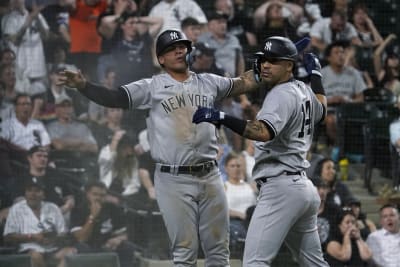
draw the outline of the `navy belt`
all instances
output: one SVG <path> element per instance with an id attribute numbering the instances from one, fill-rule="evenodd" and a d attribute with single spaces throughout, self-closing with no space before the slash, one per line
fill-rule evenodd
<path id="1" fill-rule="evenodd" d="M 262 186 L 261 185 L 266 183 L 268 179 L 268 178 L 272 178 L 270 177 L 262 177 L 257 179 L 256 180 L 257 186 L 258 188 Z M 303 174 L 302 173 L 302 171 L 291 172 L 289 171 L 285 171 L 282 173 L 288 176 L 299 175 Z"/>
<path id="2" fill-rule="evenodd" d="M 183 165 L 179 166 L 175 165 L 161 165 L 160 167 L 160 171 L 165 173 L 182 174 L 194 174 L 202 172 L 210 172 L 216 165 L 217 167 L 217 163 L 214 159 L 214 161 L 210 161 L 199 164 L 193 165 Z"/>

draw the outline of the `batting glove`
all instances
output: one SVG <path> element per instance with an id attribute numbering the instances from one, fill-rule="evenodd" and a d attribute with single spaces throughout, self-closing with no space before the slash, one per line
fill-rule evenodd
<path id="1" fill-rule="evenodd" d="M 224 119 L 225 115 L 225 113 L 220 111 L 216 109 L 204 107 L 198 107 L 192 118 L 192 122 L 197 124 L 203 122 L 207 122 L 212 123 L 218 125 L 220 125 L 220 121 Z"/>
<path id="2" fill-rule="evenodd" d="M 312 53 L 305 53 L 303 57 L 304 66 L 306 70 L 309 75 L 317 75 L 321 77 L 322 77 L 321 70 L 321 65 L 316 55 Z"/>

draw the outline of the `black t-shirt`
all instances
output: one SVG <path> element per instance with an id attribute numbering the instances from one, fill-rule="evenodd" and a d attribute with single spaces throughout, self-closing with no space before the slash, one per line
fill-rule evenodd
<path id="1" fill-rule="evenodd" d="M 44 183 L 45 187 L 44 192 L 45 196 L 45 200 L 54 203 L 60 207 L 65 203 L 65 197 L 69 195 L 73 195 L 74 191 L 74 181 L 65 175 L 60 172 L 51 169 L 47 169 L 45 176 L 37 177 L 39 179 Z M 25 195 L 25 190 L 24 186 L 26 181 L 34 177 L 28 173 L 24 175 L 16 178 L 16 182 L 14 194 L 13 198 L 22 197 Z"/>
<path id="2" fill-rule="evenodd" d="M 328 254 L 326 254 L 326 259 L 329 264 L 330 267 L 364 267 L 368 266 L 366 262 L 362 260 L 355 240 L 351 238 L 351 246 L 352 252 L 350 260 L 349 260 L 345 262 L 340 261 L 334 258 Z M 341 244 L 342 244 L 343 236 L 341 235 L 337 235 L 337 236 L 330 238 L 329 242 L 332 241 L 336 241 Z"/>
<path id="3" fill-rule="evenodd" d="M 101 248 L 108 239 L 111 238 L 114 233 L 121 231 L 126 227 L 126 218 L 122 208 L 116 206 L 110 203 L 104 203 L 100 213 L 93 223 L 94 224 L 92 233 L 89 239 L 86 243 L 93 248 Z M 86 222 L 90 214 L 89 203 L 85 200 L 75 206 L 71 213 L 70 229 L 73 231 L 75 227 L 82 227 Z"/>

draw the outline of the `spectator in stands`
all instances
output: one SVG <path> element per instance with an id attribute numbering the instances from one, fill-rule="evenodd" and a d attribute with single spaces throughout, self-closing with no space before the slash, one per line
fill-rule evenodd
<path id="1" fill-rule="evenodd" d="M 215 49 L 215 53 L 216 62 L 228 73 L 230 77 L 235 77 L 240 74 L 244 72 L 245 65 L 243 56 L 242 52 L 242 48 L 237 37 L 227 32 L 227 22 L 228 16 L 225 14 L 216 12 L 212 12 L 208 18 L 208 27 L 209 31 L 202 34 L 199 38 L 198 42 L 208 43 L 211 48 Z"/>
<path id="2" fill-rule="evenodd" d="M 207 43 L 199 42 L 194 45 L 195 49 L 193 53 L 193 62 L 191 66 L 191 70 L 196 73 L 206 73 L 204 72 L 213 73 L 221 76 L 225 76 L 227 75 L 223 69 L 215 62 L 215 49 L 211 48 Z"/>
<path id="3" fill-rule="evenodd" d="M 92 101 L 89 101 L 88 114 L 90 122 L 91 121 L 96 123 L 100 125 L 107 123 L 106 116 L 106 108 Z M 115 88 L 115 81 L 116 75 L 115 68 L 111 67 L 105 71 L 104 79 L 103 77 L 102 83 L 106 88 L 111 89 Z"/>
<path id="4" fill-rule="evenodd" d="M 97 143 L 88 127 L 84 123 L 74 120 L 73 115 L 74 112 L 73 107 L 72 99 L 65 95 L 60 95 L 55 101 L 55 108 L 57 120 L 48 124 L 47 127 L 51 140 L 52 146 L 58 151 L 85 152 L 93 154 L 97 153 L 98 149 Z"/>
<path id="5" fill-rule="evenodd" d="M 366 266 L 373 256 L 371 250 L 367 244 L 362 238 L 358 228 L 355 216 L 351 210 L 343 210 L 336 215 L 336 222 L 328 242 L 326 250 L 326 259 L 331 266 L 355 267 Z"/>
<path id="6" fill-rule="evenodd" d="M 382 228 L 372 233 L 368 236 L 367 243 L 371 250 L 373 255 L 372 257 L 375 265 L 373 266 L 382 267 L 394 267 L 399 265 L 400 259 L 399 246 L 400 242 L 399 221 L 399 214 L 398 210 L 394 205 L 390 204 L 386 204 L 380 208 L 380 224 Z"/>
<path id="7" fill-rule="evenodd" d="M 329 187 L 329 191 L 327 197 L 327 202 L 331 203 L 335 203 L 336 205 L 340 206 L 344 205 L 347 200 L 353 198 L 352 194 L 347 185 L 341 182 L 337 177 L 335 168 L 335 164 L 333 160 L 329 158 L 325 158 L 318 162 L 315 171 L 315 175 L 312 176 L 315 178 L 320 177 Z"/>
<path id="8" fill-rule="evenodd" d="M 400 156 L 400 116 L 398 119 L 392 122 L 391 123 L 389 127 L 390 141 L 391 143 L 396 149 Z"/>
<path id="9" fill-rule="evenodd" d="M 311 179 L 311 180 L 318 191 L 320 198 L 321 202 L 319 207 L 317 220 L 318 232 L 321 244 L 322 251 L 325 253 L 328 240 L 330 233 L 335 225 L 335 216 L 340 212 L 340 207 L 334 203 L 327 201 L 327 196 L 330 189 L 328 185 L 324 180 L 319 177 L 315 177 Z"/>
<path id="10" fill-rule="evenodd" d="M 269 5 L 279 3 L 277 4 L 282 3 L 282 13 L 284 17 L 289 19 L 291 25 L 298 25 L 303 15 L 303 12 L 302 7 L 295 3 L 284 1 L 278 0 L 275 0 L 271 1 L 266 1 L 257 8 L 254 13 L 254 23 L 256 31 L 260 30 L 265 25 L 267 17 L 266 15 L 267 8 L 268 10 Z"/>
<path id="11" fill-rule="evenodd" d="M 63 1 L 50 1 L 50 4 L 45 7 L 41 12 L 44 17 L 49 25 L 50 37 L 45 44 L 46 53 L 46 58 L 50 60 L 50 54 L 54 52 L 58 45 L 68 46 L 71 40 L 69 30 L 69 15 L 67 10 L 58 3 Z"/>
<path id="12" fill-rule="evenodd" d="M 339 11 L 334 11 L 330 17 L 321 19 L 315 22 L 312 26 L 310 32 L 311 41 L 311 45 L 317 49 L 322 56 L 327 46 L 337 41 L 346 41 L 354 45 L 360 46 L 361 42 L 354 27 L 348 20 L 347 14 L 343 12 Z"/>
<path id="13" fill-rule="evenodd" d="M 54 49 L 50 57 L 47 63 L 48 63 L 48 70 L 52 71 L 58 68 L 63 68 L 71 70 L 77 70 L 77 68 L 74 64 L 67 63 L 67 53 L 68 49 L 65 45 L 59 44 L 54 47 Z"/>
<path id="14" fill-rule="evenodd" d="M 299 24 L 296 31 L 299 37 L 308 36 L 312 25 L 318 20 L 322 18 L 320 6 L 320 3 L 316 3 L 315 1 L 295 0 L 296 1 L 292 1 L 304 9 L 303 10 L 304 14 L 300 17 Z"/>
<path id="15" fill-rule="evenodd" d="M 345 203 L 345 207 L 346 207 L 350 208 L 355 216 L 357 221 L 357 225 L 360 231 L 362 239 L 366 240 L 370 233 L 376 231 L 376 225 L 369 219 L 367 217 L 365 213 L 361 211 L 361 203 L 358 199 L 354 198 L 349 198 Z"/>
<path id="16" fill-rule="evenodd" d="M 164 17 L 164 22 L 160 32 L 173 28 L 181 29 L 181 24 L 184 19 L 188 17 L 195 18 L 199 23 L 204 25 L 207 23 L 207 19 L 203 11 L 200 7 L 195 1 L 191 0 L 161 0 L 158 4 L 154 5 L 150 11 L 149 16 L 152 17 Z"/>
<path id="17" fill-rule="evenodd" d="M 70 10 L 69 16 L 70 36 L 71 40 L 70 45 L 70 51 L 71 61 L 80 69 L 93 80 L 97 80 L 96 73 L 97 59 L 101 50 L 101 38 L 97 31 L 97 22 L 98 16 L 106 10 L 107 6 L 107 0 L 64 0 L 62 4 Z M 82 38 L 83 35 L 86 38 Z"/>
<path id="18" fill-rule="evenodd" d="M 76 249 L 65 245 L 67 230 L 65 226 L 64 219 L 59 208 L 54 203 L 43 201 L 44 197 L 44 185 L 37 177 L 33 177 L 25 183 L 25 200 L 18 202 L 11 207 L 6 223 L 4 231 L 4 241 L 9 244 L 18 245 L 18 249 L 19 253 L 26 253 L 30 255 L 34 267 L 42 267 L 46 266 L 46 260 L 54 260 L 58 262 L 58 267 L 64 266 L 63 260 L 65 256 L 76 253 Z"/>
<path id="19" fill-rule="evenodd" d="M 368 14 L 368 10 L 365 4 L 358 3 L 354 6 L 352 10 L 352 17 L 353 23 L 358 35 L 361 42 L 361 46 L 357 46 L 353 49 L 356 49 L 356 55 L 355 55 L 358 68 L 364 71 L 366 71 L 370 74 L 374 74 L 373 63 L 373 56 L 375 48 L 380 45 L 383 41 L 382 37 L 376 28 L 374 23 Z"/>
<path id="20" fill-rule="evenodd" d="M 138 160 L 135 154 L 135 140 L 124 131 L 122 129 L 114 132 L 112 139 L 109 144 L 102 148 L 100 152 L 98 161 L 100 169 L 100 180 L 107 186 L 108 190 L 111 194 L 115 194 L 114 197 L 110 198 L 116 204 L 120 204 L 126 202 L 132 207 L 141 195 L 138 194 L 142 186 L 146 191 L 149 199 L 155 199 L 155 192 L 153 184 L 149 174 L 149 171 L 140 167 Z"/>
<path id="21" fill-rule="evenodd" d="M 110 53 L 112 47 L 121 36 L 120 23 L 121 16 L 126 13 L 138 12 L 136 2 L 132 0 L 118 0 L 116 1 L 111 1 L 111 3 L 105 11 L 99 15 L 97 22 L 97 31 L 101 38 L 101 53 L 98 59 L 97 70 L 97 77 L 99 81 L 103 81 L 105 74 L 106 70 L 110 68 L 115 66 L 115 64 L 112 60 Z"/>
<path id="22" fill-rule="evenodd" d="M 16 78 L 15 67 L 11 64 L 7 64 L 3 65 L 0 65 L 0 81 L 4 82 L 5 88 L 5 93 L 4 100 L 10 103 L 14 102 L 16 97 L 17 93 L 15 89 L 16 83 Z"/>
<path id="23" fill-rule="evenodd" d="M 1 122 L 5 120 L 10 118 L 15 115 L 14 110 L 14 106 L 10 103 L 6 101 L 5 100 L 5 86 L 4 82 L 0 81 L 0 124 L 1 126 Z M 0 127 L 0 131 L 1 133 L 1 129 Z"/>
<path id="24" fill-rule="evenodd" d="M 253 24 L 253 13 L 251 9 L 247 5 L 244 1 L 220 0 L 214 0 L 214 5 L 215 11 L 223 13 L 228 15 L 228 32 L 236 36 L 243 47 L 245 52 L 252 52 L 257 45 L 257 40 Z"/>
<path id="25" fill-rule="evenodd" d="M 253 168 L 255 164 L 255 154 L 254 156 L 255 150 L 254 143 L 253 141 L 249 139 L 245 139 L 244 142 L 244 148 L 241 153 L 243 157 L 243 162 L 245 169 L 245 179 L 248 183 L 249 182 L 251 181 L 252 173 Z"/>
<path id="26" fill-rule="evenodd" d="M 16 64 L 15 63 L 16 57 L 15 53 L 12 49 L 7 47 L 7 48 L 2 49 L 0 53 L 0 65 Z"/>
<path id="27" fill-rule="evenodd" d="M 45 87 L 44 83 L 47 75 L 43 45 L 43 41 L 49 36 L 49 27 L 45 19 L 40 13 L 44 6 L 45 5 L 38 6 L 34 1 L 29 12 L 23 0 L 13 0 L 11 5 L 12 9 L 9 13 L 2 18 L 2 29 L 4 36 L 8 42 L 8 46 L 13 50 L 16 55 L 16 71 L 22 79 L 26 79 L 29 81 L 25 88 L 18 88 L 20 92 L 25 92 L 31 95 L 42 93 L 45 91 Z"/>
<path id="28" fill-rule="evenodd" d="M 191 40 L 193 44 L 196 44 L 201 33 L 202 27 L 199 21 L 196 19 L 192 17 L 188 17 L 184 19 L 183 19 L 181 23 L 181 28 L 183 32 L 189 40 Z"/>
<path id="29" fill-rule="evenodd" d="M 50 145 L 50 140 L 49 135 L 46 129 L 43 124 L 39 120 L 31 119 L 32 109 L 32 105 L 31 96 L 24 94 L 17 94 L 15 101 L 15 116 L 2 122 L 2 130 L 0 134 L 1 137 L 13 145 L 18 149 L 26 152 L 35 145 L 48 146 Z"/>
<path id="30" fill-rule="evenodd" d="M 250 185 L 250 184 L 244 181 L 243 173 L 240 168 L 240 164 L 239 157 L 236 153 L 230 152 L 232 153 L 228 154 L 225 160 L 225 170 L 227 174 L 227 181 L 225 181 L 225 189 L 227 197 L 230 217 L 232 223 L 232 219 L 236 220 L 240 220 L 242 223 L 246 218 L 246 210 L 251 206 L 255 205 L 256 201 L 256 193 Z"/>
<path id="31" fill-rule="evenodd" d="M 350 7 L 349 5 L 350 1 L 346 0 L 330 0 L 328 1 L 324 1 L 319 3 L 319 4 L 321 7 L 321 12 L 323 17 L 329 17 L 333 12 L 337 11 L 342 12 L 346 14 L 349 14 Z"/>
<path id="32" fill-rule="evenodd" d="M 385 88 L 390 89 L 397 98 L 399 104 L 400 100 L 400 82 L 399 78 L 400 72 L 400 68 L 399 55 L 390 49 L 391 43 L 398 37 L 394 34 L 389 34 L 381 44 L 381 45 L 377 47 L 374 53 L 374 65 L 375 73 L 379 86 Z M 383 54 L 386 49 L 387 51 L 386 56 L 383 60 Z M 382 65 L 382 59 L 383 61 L 383 66 Z"/>
<path id="33" fill-rule="evenodd" d="M 230 222 L 230 239 L 231 251 L 241 250 L 241 248 L 236 245 L 242 244 L 246 235 L 247 230 L 247 226 L 246 222 L 250 219 L 247 216 L 247 210 L 256 204 L 256 193 L 251 186 L 251 185 L 243 180 L 243 176 L 238 155 L 234 153 L 231 153 L 226 157 L 224 166 L 228 178 L 224 185 L 228 203 Z M 241 243 L 236 241 L 239 238 L 243 239 Z"/>
<path id="34" fill-rule="evenodd" d="M 325 89 L 327 98 L 328 108 L 328 113 L 325 121 L 327 134 L 331 142 L 335 145 L 336 137 L 336 120 L 335 107 L 343 103 L 356 102 L 363 102 L 363 96 L 362 91 L 366 89 L 366 85 L 359 71 L 352 67 L 345 65 L 345 48 L 346 44 L 341 41 L 331 43 L 327 48 L 325 52 L 326 58 L 329 64 L 321 69 L 322 78 L 322 83 Z"/>
<path id="35" fill-rule="evenodd" d="M 121 267 L 133 267 L 134 247 L 132 243 L 128 241 L 128 237 L 126 231 L 126 217 L 121 208 L 111 203 L 106 202 L 107 188 L 102 182 L 94 181 L 85 185 L 85 195 L 83 201 L 73 209 L 71 216 L 71 232 L 77 242 L 76 246 L 79 253 L 92 252 L 98 252 L 113 251 L 117 253 L 120 261 Z"/>
<path id="36" fill-rule="evenodd" d="M 103 119 L 105 121 L 101 124 L 91 124 L 91 130 L 95 138 L 99 148 L 102 148 L 107 145 L 110 144 L 112 139 L 115 132 L 120 130 L 124 130 L 122 123 L 123 114 L 124 110 L 117 108 L 105 108 L 105 115 Z"/>
<path id="37" fill-rule="evenodd" d="M 140 17 L 135 13 L 123 13 L 120 19 L 120 27 L 122 31 L 122 37 L 118 39 L 111 49 L 111 55 L 114 62 L 115 62 L 116 78 L 115 85 L 119 86 L 128 83 L 133 80 L 137 80 L 143 78 L 150 78 L 155 72 L 155 67 L 154 62 L 156 62 L 153 46 L 154 39 L 162 25 L 162 19 L 155 17 Z M 147 25 L 143 32 L 143 23 L 152 23 L 153 32 L 150 32 Z"/>
<path id="38" fill-rule="evenodd" d="M 33 146 L 28 152 L 27 160 L 29 164 L 27 172 L 20 176 L 17 176 L 15 186 L 13 189 L 14 197 L 14 201 L 20 200 L 24 195 L 24 187 L 25 182 L 30 180 L 35 176 L 44 186 L 44 200 L 56 204 L 60 209 L 65 218 L 69 219 L 69 214 L 75 204 L 75 198 L 73 194 L 73 185 L 74 181 L 70 179 L 55 169 L 48 167 L 49 159 L 49 153 L 47 148 L 40 146 Z M 78 188 L 78 185 L 74 185 Z"/>
<path id="39" fill-rule="evenodd" d="M 43 98 L 42 116 L 42 120 L 47 120 L 47 121 L 56 119 L 55 109 L 55 105 L 56 99 L 62 96 L 67 96 L 71 98 L 73 103 L 75 115 L 79 118 L 84 118 L 87 116 L 88 108 L 88 103 L 87 99 L 83 98 L 79 93 L 72 89 L 67 87 L 58 85 L 59 73 L 64 70 L 75 70 L 75 66 L 69 65 L 59 64 L 61 65 L 54 65 L 49 73 L 49 85 L 46 94 Z"/>
<path id="40" fill-rule="evenodd" d="M 263 43 L 266 38 L 273 36 L 283 36 L 288 38 L 292 40 L 292 41 L 296 41 L 298 38 L 296 31 L 296 28 L 287 17 L 284 16 L 282 11 L 284 4 L 280 1 L 271 1 L 267 8 L 265 12 L 265 17 L 266 15 L 264 27 L 261 27 L 257 32 L 257 39 L 259 44 Z"/>

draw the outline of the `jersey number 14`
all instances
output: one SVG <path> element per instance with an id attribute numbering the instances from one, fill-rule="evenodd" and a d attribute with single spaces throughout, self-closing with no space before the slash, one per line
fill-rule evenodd
<path id="1" fill-rule="evenodd" d="M 302 121 L 301 130 L 298 134 L 299 139 L 300 138 L 302 138 L 306 135 L 304 134 L 310 135 L 311 133 L 311 105 L 310 100 L 308 100 L 304 103 L 306 104 L 302 104 Z M 306 130 L 306 134 L 305 132 Z"/>

